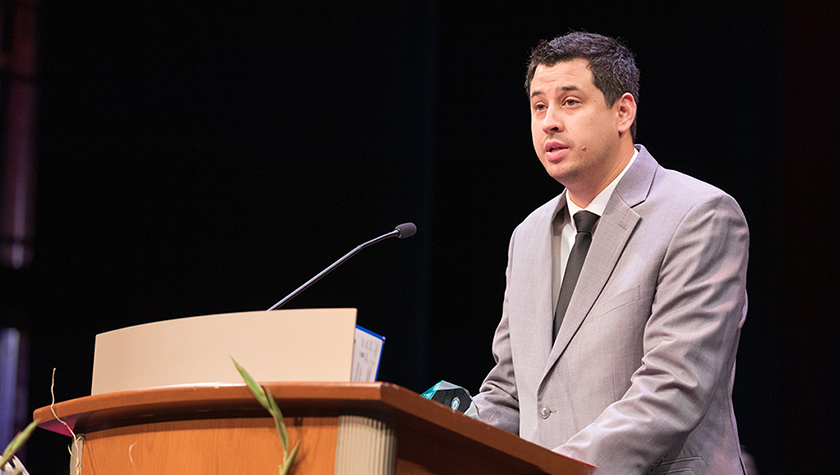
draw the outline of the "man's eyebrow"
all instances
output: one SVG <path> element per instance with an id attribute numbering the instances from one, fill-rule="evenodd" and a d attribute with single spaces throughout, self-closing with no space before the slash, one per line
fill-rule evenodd
<path id="1" fill-rule="evenodd" d="M 564 91 L 576 91 L 580 90 L 577 86 L 571 85 L 567 86 L 563 86 L 560 88 Z M 532 92 L 530 96 L 532 98 L 539 95 L 545 94 L 541 91 L 537 90 L 537 91 Z"/>

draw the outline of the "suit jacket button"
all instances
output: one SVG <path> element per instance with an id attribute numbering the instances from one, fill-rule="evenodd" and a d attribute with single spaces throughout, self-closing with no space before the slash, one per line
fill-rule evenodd
<path id="1" fill-rule="evenodd" d="M 543 419 L 547 419 L 550 415 L 551 412 L 549 408 L 545 407 L 543 407 L 540 411 L 540 417 Z"/>

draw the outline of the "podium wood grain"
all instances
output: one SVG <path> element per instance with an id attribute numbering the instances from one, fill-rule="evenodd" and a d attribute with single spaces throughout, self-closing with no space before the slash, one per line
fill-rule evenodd
<path id="1" fill-rule="evenodd" d="M 82 454 L 82 475 L 167 474 L 222 474 L 241 473 L 274 475 L 282 459 L 282 450 L 272 420 L 243 384 L 214 387 L 171 387 L 128 391 L 90 396 L 59 403 L 55 406 L 58 415 L 86 438 Z M 397 433 L 397 456 L 394 473 L 409 475 L 444 474 L 473 474 L 490 475 L 531 474 L 580 475 L 592 473 L 594 467 L 565 457 L 453 411 L 445 406 L 422 398 L 412 391 L 387 383 L 263 383 L 274 396 L 284 414 L 292 445 L 298 440 L 302 441 L 294 472 L 298 475 L 334 473 L 338 420 L 340 415 L 361 415 L 386 421 Z M 52 416 L 49 406 L 34 411 L 43 428 L 68 435 L 68 431 Z"/>
<path id="2" fill-rule="evenodd" d="M 229 473 L 276 474 L 282 459 L 282 447 L 272 420 L 268 418 L 242 418 L 163 422 L 122 427 L 92 432 L 85 437 L 82 461 L 82 474 L 98 474 L 104 469 L 113 474 L 191 474 L 225 474 Z M 300 440 L 301 444 L 296 460 L 296 469 L 301 473 L 332 473 L 336 440 L 335 418 L 291 418 L 287 421 L 291 447 Z"/>

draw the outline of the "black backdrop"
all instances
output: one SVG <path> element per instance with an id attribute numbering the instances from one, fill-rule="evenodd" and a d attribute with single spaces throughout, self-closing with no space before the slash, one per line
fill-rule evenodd
<path id="1" fill-rule="evenodd" d="M 442 378 L 475 390 L 491 365 L 490 342 L 500 314 L 508 239 L 517 222 L 562 189 L 547 176 L 532 151 L 523 83 L 526 57 L 537 41 L 577 28 L 622 37 L 637 54 L 642 76 L 638 139 L 664 164 L 726 189 L 740 202 L 751 225 L 750 314 L 743 333 L 734 398 L 743 442 L 756 457 L 762 474 L 786 473 L 806 462 L 819 474 L 828 433 L 789 435 L 783 379 L 778 255 L 782 254 L 779 196 L 784 124 L 784 65 L 795 64 L 785 52 L 788 39 L 804 26 L 790 28 L 784 3 L 753 1 L 729 2 L 563 2 L 515 5 L 501 2 L 255 0 L 251 2 L 44 2 L 41 7 L 40 118 L 35 261 L 25 271 L 2 270 L 3 316 L 27 331 L 31 340 L 30 398 L 33 409 L 49 403 L 50 368 L 57 367 L 56 396 L 59 401 L 88 394 L 95 334 L 134 324 L 185 316 L 266 308 L 356 245 L 409 220 L 420 228 L 412 240 L 385 242 L 367 250 L 293 301 L 288 307 L 358 307 L 360 324 L 388 337 L 380 378 L 420 392 Z M 27 464 L 33 475 L 67 472 L 63 438 L 39 431 L 28 444 Z M 811 18 L 837 13 L 812 2 Z M 833 385 L 821 393 L 829 400 L 837 394 Z"/>

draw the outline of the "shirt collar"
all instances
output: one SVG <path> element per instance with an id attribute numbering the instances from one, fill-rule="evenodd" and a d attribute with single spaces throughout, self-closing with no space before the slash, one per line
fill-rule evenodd
<path id="1" fill-rule="evenodd" d="M 569 216 L 573 216 L 579 211 L 584 209 L 600 216 L 602 216 L 606 208 L 607 204 L 617 185 L 638 156 L 639 152 L 634 146 L 634 153 L 631 159 L 618 176 L 601 192 L 594 198 L 586 208 L 580 208 L 570 199 L 566 198 L 566 203 L 568 208 Z M 574 228 L 574 220 L 570 219 L 571 223 Z"/>

